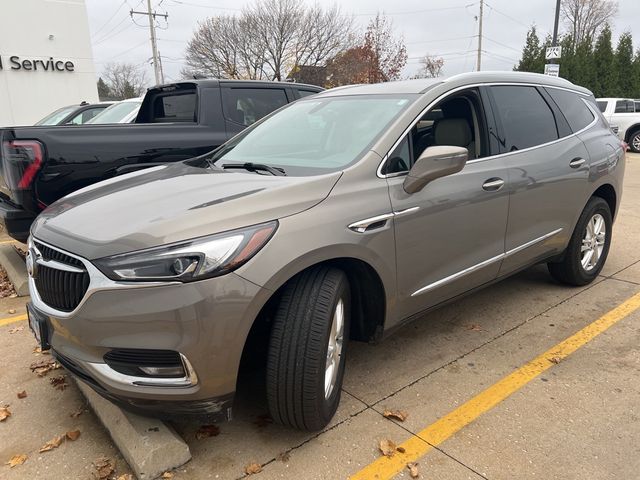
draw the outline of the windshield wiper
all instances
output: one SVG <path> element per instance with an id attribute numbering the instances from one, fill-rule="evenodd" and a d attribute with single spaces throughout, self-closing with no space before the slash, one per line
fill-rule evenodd
<path id="1" fill-rule="evenodd" d="M 246 162 L 247 163 L 231 164 L 223 164 L 222 167 L 224 169 L 244 169 L 252 172 L 263 171 L 268 172 L 275 176 L 286 176 L 284 169 L 277 167 L 273 167 L 265 164 Z"/>

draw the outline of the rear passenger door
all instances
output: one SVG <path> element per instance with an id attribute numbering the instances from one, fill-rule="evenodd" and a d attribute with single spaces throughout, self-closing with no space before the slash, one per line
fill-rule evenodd
<path id="1" fill-rule="evenodd" d="M 230 138 L 270 113 L 287 104 L 293 100 L 291 92 L 287 92 L 287 89 L 275 87 L 244 87 L 226 86 L 221 88 L 223 110 L 228 138 Z"/>
<path id="2" fill-rule="evenodd" d="M 500 276 L 512 272 L 563 250 L 571 237 L 574 223 L 584 206 L 589 168 L 589 156 L 584 144 L 578 136 L 574 135 L 565 117 L 544 88 L 525 85 L 497 85 L 489 87 L 499 130 L 498 136 L 503 158 L 508 169 L 509 211 L 505 241 L 505 257 L 500 270 Z"/>

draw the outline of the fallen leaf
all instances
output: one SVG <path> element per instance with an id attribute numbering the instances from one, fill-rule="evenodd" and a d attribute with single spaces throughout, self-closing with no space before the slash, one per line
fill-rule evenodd
<path id="1" fill-rule="evenodd" d="M 27 397 L 27 392 L 23 390 L 23 391 L 17 393 L 18 400 L 19 399 L 23 399 Z"/>
<path id="2" fill-rule="evenodd" d="M 419 478 L 418 463 L 407 463 L 407 468 L 409 469 L 410 477 L 413 478 Z"/>
<path id="3" fill-rule="evenodd" d="M 558 364 L 562 361 L 561 357 L 555 356 L 548 359 L 551 363 Z"/>
<path id="4" fill-rule="evenodd" d="M 132 474 L 126 473 L 128 474 L 123 474 L 117 477 L 117 480 L 134 480 Z"/>
<path id="5" fill-rule="evenodd" d="M 161 477 L 163 479 L 172 479 L 174 475 L 174 474 L 170 472 L 164 472 Z"/>
<path id="6" fill-rule="evenodd" d="M 263 470 L 262 469 L 261 465 L 257 463 L 252 463 L 245 466 L 244 471 L 246 475 L 250 475 L 259 473 Z"/>
<path id="7" fill-rule="evenodd" d="M 392 457 L 395 453 L 397 448 L 395 443 L 390 440 L 386 439 L 384 439 L 379 441 L 379 448 L 383 455 L 387 456 L 388 457 Z"/>
<path id="8" fill-rule="evenodd" d="M 36 354 L 46 354 L 46 355 L 50 354 L 50 350 L 42 350 L 41 346 L 36 346 L 35 348 L 34 346 L 33 353 Z"/>
<path id="9" fill-rule="evenodd" d="M 290 454 L 287 452 L 282 452 L 277 455 L 276 459 L 284 463 L 288 462 L 290 459 Z"/>
<path id="10" fill-rule="evenodd" d="M 78 439 L 81 433 L 80 430 L 75 430 L 73 431 L 67 431 L 65 435 L 68 440 L 73 441 L 77 440 Z"/>
<path id="11" fill-rule="evenodd" d="M 406 449 L 404 447 L 400 446 L 398 446 L 397 448 L 396 446 L 396 451 L 402 454 L 406 453 Z"/>
<path id="12" fill-rule="evenodd" d="M 4 269 L 0 267 L 0 297 L 3 298 L 7 297 L 12 298 L 18 297 L 17 296 L 13 285 L 9 279 Z"/>
<path id="13" fill-rule="evenodd" d="M 41 453 L 49 451 L 59 447 L 65 437 L 62 435 L 60 435 L 53 438 L 40 448 L 39 452 Z"/>
<path id="14" fill-rule="evenodd" d="M 272 417 L 268 414 L 264 414 L 257 416 L 253 423 L 259 428 L 264 428 L 268 426 L 273 423 L 273 421 Z"/>
<path id="15" fill-rule="evenodd" d="M 201 440 L 205 438 L 214 437 L 219 435 L 220 431 L 219 427 L 215 425 L 202 425 L 196 432 L 195 436 L 197 440 Z"/>
<path id="16" fill-rule="evenodd" d="M 6 405 L 2 407 L 0 407 L 0 422 L 1 422 L 5 420 L 12 415 L 8 407 L 10 406 Z"/>
<path id="17" fill-rule="evenodd" d="M 66 376 L 64 375 L 59 375 L 61 376 L 54 377 L 50 379 L 50 382 L 52 386 L 58 390 L 63 391 L 69 386 L 66 382 Z"/>
<path id="18" fill-rule="evenodd" d="M 466 325 L 466 329 L 472 331 L 482 331 L 482 329 L 480 325 L 476 324 L 468 324 L 470 325 Z"/>
<path id="19" fill-rule="evenodd" d="M 5 464 L 10 466 L 10 468 L 12 468 L 18 465 L 20 465 L 24 464 L 27 459 L 27 455 L 25 454 L 18 454 L 20 455 L 15 455 L 7 462 Z"/>
<path id="20" fill-rule="evenodd" d="M 94 470 L 93 474 L 94 480 L 108 480 L 115 471 L 114 460 L 103 456 L 96 459 L 93 463 Z"/>
<path id="21" fill-rule="evenodd" d="M 15 293 L 13 293 L 9 295 L 8 298 L 16 298 L 19 296 Z"/>
<path id="22" fill-rule="evenodd" d="M 16 309 L 9 309 L 8 312 L 10 314 L 14 314 L 16 313 Z"/>
<path id="23" fill-rule="evenodd" d="M 84 406 L 81 407 L 79 407 L 76 411 L 72 412 L 69 416 L 72 418 L 76 418 L 83 414 L 86 410 Z"/>
<path id="24" fill-rule="evenodd" d="M 32 363 L 29 368 L 40 377 L 46 376 L 48 373 L 50 371 L 61 368 L 60 364 L 59 364 L 52 358 L 45 358 L 47 359 L 42 359 Z"/>
<path id="25" fill-rule="evenodd" d="M 408 415 L 408 413 L 404 411 L 399 410 L 395 410 L 385 409 L 382 415 L 386 418 L 394 419 L 403 422 L 407 419 Z"/>
<path id="26" fill-rule="evenodd" d="M 14 334 L 20 332 L 24 330 L 24 326 L 22 325 L 13 328 L 9 330 L 9 334 Z"/>

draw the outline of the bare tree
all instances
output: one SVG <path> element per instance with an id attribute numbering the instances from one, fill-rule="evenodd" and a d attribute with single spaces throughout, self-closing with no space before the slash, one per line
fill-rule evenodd
<path id="1" fill-rule="evenodd" d="M 146 72 L 136 65 L 128 63 L 110 63 L 105 65 L 102 76 L 110 94 L 110 97 L 116 100 L 138 97 L 144 94 L 148 85 L 148 81 L 146 76 Z"/>
<path id="2" fill-rule="evenodd" d="M 615 0 L 562 0 L 561 7 L 561 11 L 564 22 L 573 40 L 574 44 L 580 44 L 586 41 L 595 42 L 596 38 L 605 25 L 609 24 L 618 12 L 618 2 Z"/>
<path id="3" fill-rule="evenodd" d="M 393 25 L 391 20 L 384 16 L 378 13 L 375 18 L 371 20 L 365 32 L 364 45 L 365 49 L 369 50 L 372 57 L 371 66 L 369 74 L 369 83 L 385 82 L 399 79 L 402 71 L 407 61 L 407 54 L 405 45 L 402 37 L 396 38 L 393 34 Z"/>
<path id="4" fill-rule="evenodd" d="M 441 75 L 444 64 L 444 59 L 441 57 L 431 56 L 427 54 L 420 59 L 421 67 L 417 74 L 413 78 L 435 78 Z"/>
<path id="5" fill-rule="evenodd" d="M 282 80 L 295 68 L 301 66 L 324 66 L 328 59 L 349 47 L 352 37 L 352 19 L 341 14 L 338 6 L 323 8 L 319 6 L 306 7 L 303 0 L 262 0 L 244 9 L 239 16 L 224 15 L 210 18 L 200 23 L 188 45 L 186 53 L 187 67 L 182 73 L 228 78 L 265 79 Z"/>

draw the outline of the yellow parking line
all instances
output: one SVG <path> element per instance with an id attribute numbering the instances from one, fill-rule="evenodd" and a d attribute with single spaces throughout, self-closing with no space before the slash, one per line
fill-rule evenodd
<path id="1" fill-rule="evenodd" d="M 407 463 L 416 461 L 434 447 L 442 443 L 483 414 L 491 409 L 557 363 L 633 312 L 640 308 L 640 292 L 592 323 L 532 360 L 448 414 L 427 427 L 400 445 L 404 449 L 404 453 L 397 453 L 392 457 L 382 456 L 349 478 L 353 480 L 374 479 L 378 480 L 389 479 L 405 469 Z"/>
<path id="2" fill-rule="evenodd" d="M 0 319 L 0 326 L 4 326 L 7 325 L 21 321 L 27 320 L 27 314 L 23 314 L 17 316 L 4 318 Z"/>
<path id="3" fill-rule="evenodd" d="M 7 240 L 5 241 L 0 241 L 0 245 L 4 244 L 17 243 L 19 243 L 15 240 Z"/>

